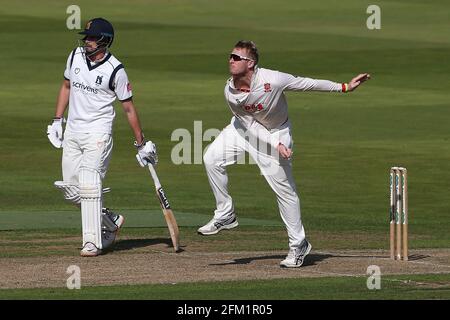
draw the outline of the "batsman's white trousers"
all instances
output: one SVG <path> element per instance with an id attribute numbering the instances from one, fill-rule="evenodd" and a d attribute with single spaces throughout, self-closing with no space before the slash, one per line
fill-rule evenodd
<path id="1" fill-rule="evenodd" d="M 280 157 L 278 151 L 273 148 L 274 141 L 279 141 L 289 148 L 293 146 L 289 120 L 280 130 L 269 131 L 256 121 L 248 128 L 244 128 L 237 119 L 233 118 L 232 123 L 225 128 L 208 148 L 203 157 L 210 185 L 214 194 L 216 201 L 215 219 L 228 219 L 235 213 L 232 199 L 228 192 L 228 178 L 226 170 L 226 166 L 241 162 L 244 153 L 248 152 L 252 159 L 259 167 L 265 178 L 276 195 L 281 217 L 286 226 L 289 239 L 289 247 L 293 249 L 299 247 L 305 238 L 305 232 L 301 221 L 300 200 L 297 194 L 292 172 L 292 161 Z"/>
<path id="2" fill-rule="evenodd" d="M 106 174 L 110 159 L 112 154 L 113 142 L 112 136 L 110 134 L 100 133 L 81 133 L 65 132 L 63 144 L 62 169 L 63 178 L 64 182 L 78 185 L 80 168 L 85 167 L 97 171 L 103 180 Z"/>

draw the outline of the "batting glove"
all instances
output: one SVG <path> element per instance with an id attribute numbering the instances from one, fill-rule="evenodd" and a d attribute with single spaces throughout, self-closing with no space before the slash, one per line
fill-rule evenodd
<path id="1" fill-rule="evenodd" d="M 65 123 L 65 119 L 63 118 L 53 118 L 52 124 L 47 126 L 47 136 L 52 145 L 57 148 L 61 148 L 62 147 L 63 139 L 63 123 Z"/>
<path id="2" fill-rule="evenodd" d="M 158 158 L 156 150 L 156 146 L 153 142 L 149 141 L 146 142 L 139 145 L 135 142 L 135 144 L 134 144 L 138 149 L 138 153 L 136 154 L 136 158 L 140 166 L 143 167 L 147 166 L 150 162 L 152 165 L 156 165 L 158 162 Z"/>

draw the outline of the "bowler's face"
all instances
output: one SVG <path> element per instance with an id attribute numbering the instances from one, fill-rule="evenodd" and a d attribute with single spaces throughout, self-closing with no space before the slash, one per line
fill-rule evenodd
<path id="1" fill-rule="evenodd" d="M 252 58 L 248 55 L 248 50 L 244 48 L 234 48 L 232 52 L 231 53 L 231 57 L 229 57 L 229 71 L 232 76 L 234 76 L 245 75 L 250 69 L 254 64 L 254 62 L 252 61 L 240 58 L 238 57 L 244 57 L 250 59 Z"/>

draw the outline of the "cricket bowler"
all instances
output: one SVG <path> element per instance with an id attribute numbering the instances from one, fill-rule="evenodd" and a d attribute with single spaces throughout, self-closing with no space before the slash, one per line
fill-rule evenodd
<path id="1" fill-rule="evenodd" d="M 232 199 L 228 192 L 228 179 L 226 167 L 236 163 L 241 155 L 247 152 L 257 164 L 276 196 L 281 217 L 286 227 L 289 240 L 289 252 L 286 258 L 280 263 L 281 267 L 293 268 L 302 266 L 305 258 L 313 248 L 306 238 L 301 219 L 300 203 L 292 172 L 293 141 L 291 131 L 291 120 L 288 115 L 288 106 L 284 91 L 302 91 L 351 92 L 371 76 L 366 73 L 358 75 L 348 83 L 341 83 L 324 80 L 313 79 L 258 67 L 259 54 L 256 45 L 251 41 L 242 40 L 236 43 L 229 57 L 229 71 L 231 76 L 226 83 L 224 91 L 226 101 L 233 114 L 231 122 L 210 145 L 204 155 L 204 162 L 209 182 L 216 201 L 216 207 L 212 220 L 197 230 L 200 235 L 213 235 L 224 229 L 231 229 L 238 226 L 235 210 Z"/>

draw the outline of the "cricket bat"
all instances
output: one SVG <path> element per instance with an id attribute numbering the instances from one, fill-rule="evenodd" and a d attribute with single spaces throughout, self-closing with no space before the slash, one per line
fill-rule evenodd
<path id="1" fill-rule="evenodd" d="M 174 251 L 178 252 L 180 248 L 179 241 L 179 232 L 177 223 L 165 193 L 161 185 L 153 165 L 149 163 L 148 166 L 151 175 L 154 182 L 155 187 L 157 196 L 159 201 L 167 224 L 170 234 L 173 245 Z"/>

